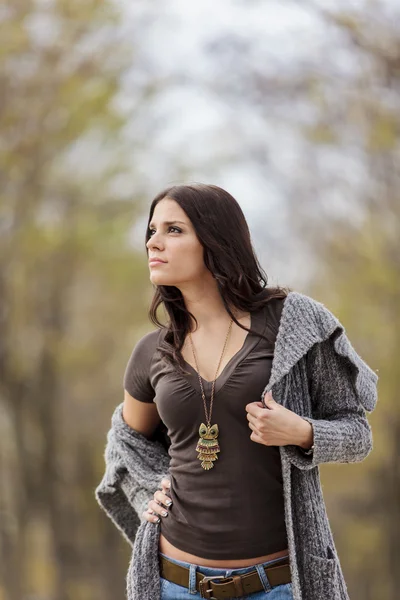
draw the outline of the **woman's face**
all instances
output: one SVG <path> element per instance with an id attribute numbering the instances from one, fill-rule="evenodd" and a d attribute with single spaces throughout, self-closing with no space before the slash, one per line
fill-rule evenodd
<path id="1" fill-rule="evenodd" d="M 164 263 L 149 263 L 150 275 L 151 282 L 156 285 L 175 286 L 180 288 L 186 284 L 200 279 L 209 272 L 204 263 L 204 250 L 187 215 L 175 200 L 165 198 L 156 205 L 149 227 L 150 231 L 150 237 L 147 243 L 149 262 L 152 257 L 163 259 Z"/>

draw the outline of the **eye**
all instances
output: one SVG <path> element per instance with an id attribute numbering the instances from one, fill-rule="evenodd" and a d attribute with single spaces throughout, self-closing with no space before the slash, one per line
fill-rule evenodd
<path id="1" fill-rule="evenodd" d="M 173 226 L 169 226 L 168 229 L 169 232 L 172 229 L 174 229 L 179 233 L 183 232 L 177 227 Z M 151 237 L 153 231 L 155 231 L 155 229 L 149 229 L 149 233 Z"/>

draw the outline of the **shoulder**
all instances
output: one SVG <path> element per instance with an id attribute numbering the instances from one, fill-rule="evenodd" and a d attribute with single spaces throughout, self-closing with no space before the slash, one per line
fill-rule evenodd
<path id="1" fill-rule="evenodd" d="M 151 358 L 154 354 L 158 345 L 160 336 L 164 328 L 158 328 L 149 332 L 148 332 L 138 339 L 133 348 L 132 355 L 139 355 L 145 358 Z"/>
<path id="2" fill-rule="evenodd" d="M 263 306 L 262 309 L 267 320 L 271 324 L 275 324 L 278 328 L 280 322 L 282 313 L 286 299 L 286 297 L 273 297 L 266 302 Z"/>
<path id="3" fill-rule="evenodd" d="M 284 300 L 282 311 L 275 347 L 275 369 L 274 374 L 277 378 L 288 372 L 299 360 L 307 354 L 314 345 L 329 338 L 336 329 L 344 331 L 336 318 L 322 303 L 307 295 L 296 291 L 290 291 Z"/>
<path id="4" fill-rule="evenodd" d="M 309 310 L 319 311 L 323 308 L 326 308 L 324 304 L 316 299 L 306 294 L 302 293 L 298 291 L 292 290 L 287 295 L 287 296 L 284 300 L 286 305 L 286 303 L 301 309 L 302 308 Z"/>
<path id="5" fill-rule="evenodd" d="M 349 339 L 344 326 L 334 314 L 322 303 L 304 294 L 297 292 L 292 292 L 285 301 L 285 311 L 286 315 L 284 327 L 288 337 L 295 337 L 298 345 L 302 346 L 303 351 L 313 348 L 312 354 L 326 364 L 336 364 L 335 369 L 339 368 L 339 362 L 346 361 L 346 365 L 349 369 L 361 402 L 368 411 L 373 411 L 377 400 L 377 391 L 376 386 L 378 379 L 378 375 L 365 361 L 355 349 Z M 326 370 L 320 376 L 326 378 Z M 299 345 L 299 339 L 303 341 Z"/>
<path id="6" fill-rule="evenodd" d="M 161 329 L 157 329 L 143 335 L 136 343 L 129 358 L 123 377 L 123 385 L 130 395 L 139 400 L 145 402 L 152 402 L 154 397 L 154 391 L 151 380 L 151 370 L 153 358 L 155 355 Z"/>
<path id="7" fill-rule="evenodd" d="M 148 371 L 152 363 L 153 358 L 156 354 L 156 350 L 159 344 L 159 338 L 164 328 L 160 328 L 149 332 L 140 337 L 134 345 L 129 358 L 127 369 L 128 373 L 145 370 Z"/>
<path id="8" fill-rule="evenodd" d="M 316 330 L 324 337 L 328 332 L 332 332 L 339 326 L 344 332 L 345 329 L 336 316 L 320 301 L 310 296 L 297 291 L 291 291 L 284 300 L 283 313 L 285 320 L 288 324 L 295 322 L 297 323 L 302 322 Z"/>
<path id="9" fill-rule="evenodd" d="M 156 345 L 161 334 L 163 330 L 163 328 L 158 328 L 148 332 L 141 337 L 140 337 L 136 343 L 136 345 L 140 345 L 143 347 L 150 347 Z"/>

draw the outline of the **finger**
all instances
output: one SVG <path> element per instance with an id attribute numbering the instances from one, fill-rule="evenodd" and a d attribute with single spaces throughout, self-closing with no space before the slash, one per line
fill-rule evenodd
<path id="1" fill-rule="evenodd" d="M 166 507 L 171 506 L 172 502 L 171 498 L 166 494 L 163 492 L 159 490 L 157 490 L 154 494 L 154 499 L 158 502 L 162 504 Z"/>
<path id="2" fill-rule="evenodd" d="M 247 420 L 251 423 L 255 424 L 256 420 L 257 422 L 257 417 L 254 416 L 249 413 L 247 413 Z"/>
<path id="3" fill-rule="evenodd" d="M 170 488 L 171 483 L 169 479 L 165 478 L 164 477 L 161 481 L 161 484 L 162 488 L 169 490 Z"/>
<path id="4" fill-rule="evenodd" d="M 153 523 L 159 523 L 161 519 L 156 515 L 154 513 L 151 509 L 142 512 L 142 517 L 146 520 Z"/>
<path id="5" fill-rule="evenodd" d="M 252 431 L 254 435 L 259 436 L 260 436 L 260 432 L 256 426 L 251 423 L 249 423 L 249 427 Z"/>
<path id="6" fill-rule="evenodd" d="M 148 504 L 149 509 L 151 509 L 158 515 L 163 516 L 161 517 L 166 517 L 168 516 L 168 512 L 165 507 L 159 504 L 154 500 L 150 500 Z"/>
<path id="7" fill-rule="evenodd" d="M 255 442 L 259 443 L 263 442 L 262 441 L 259 435 L 254 431 L 253 431 L 250 436 L 250 439 Z"/>

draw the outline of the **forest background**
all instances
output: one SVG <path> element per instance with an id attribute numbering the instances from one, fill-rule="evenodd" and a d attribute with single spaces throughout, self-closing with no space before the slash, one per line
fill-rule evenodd
<path id="1" fill-rule="evenodd" d="M 400 405 L 397 399 L 400 367 L 400 10 L 394 1 L 276 2 L 228 0 L 190 4 L 181 0 L 127 2 L 103 0 L 3 0 L 0 16 L 0 600 L 112 600 L 124 597 L 129 547 L 95 502 L 94 490 L 103 475 L 105 439 L 113 409 L 123 398 L 122 376 L 135 341 L 153 328 L 146 315 L 152 293 L 144 244 L 146 219 L 152 197 L 167 184 L 199 181 L 223 186 L 238 199 L 248 219 L 256 251 L 272 285 L 277 282 L 317 298 L 339 317 L 357 351 L 380 376 L 378 408 L 369 416 L 374 436 L 374 450 L 362 464 L 322 465 L 321 476 L 329 517 L 352 600 L 397 600 L 400 587 Z"/>

